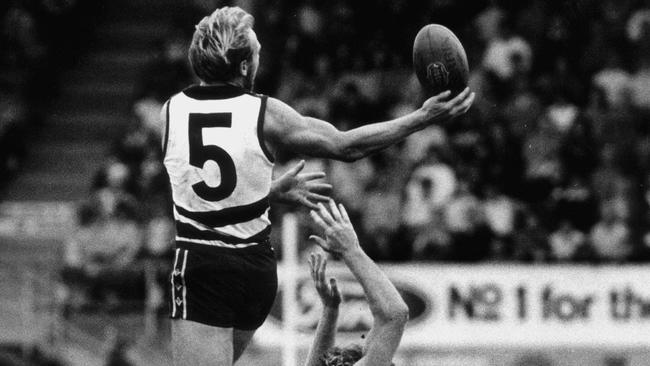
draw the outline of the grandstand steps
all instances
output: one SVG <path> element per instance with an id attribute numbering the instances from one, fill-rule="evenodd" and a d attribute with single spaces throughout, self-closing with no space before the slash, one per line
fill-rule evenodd
<path id="1" fill-rule="evenodd" d="M 85 83 L 91 82 L 97 84 L 101 83 L 114 86 L 118 84 L 128 85 L 130 90 L 133 88 L 133 81 L 140 78 L 139 68 L 116 66 L 111 68 L 111 72 L 98 72 L 97 65 L 83 64 L 78 67 L 72 72 L 67 73 L 65 77 L 70 86 L 63 85 L 62 88 L 68 93 L 77 86 L 81 86 Z M 121 93 L 121 89 L 116 90 Z"/>
<path id="2" fill-rule="evenodd" d="M 128 79 L 122 80 L 112 75 L 105 75 L 101 78 L 95 76 L 89 79 L 81 79 L 79 76 L 77 80 L 71 77 L 71 81 L 62 86 L 61 90 L 62 94 L 72 95 L 76 95 L 81 98 L 77 101 L 82 104 L 85 96 L 94 95 L 102 96 L 107 95 L 118 95 L 124 98 L 122 102 L 128 102 L 134 89 L 132 81 Z"/>
<path id="3" fill-rule="evenodd" d="M 91 147 L 99 142 L 104 144 L 116 138 L 121 130 L 127 125 L 128 117 L 124 116 L 117 116 L 113 117 L 109 115 L 99 114 L 72 114 L 59 116 L 41 130 L 38 135 L 45 141 L 51 141 L 76 143 L 85 141 Z"/>
<path id="4" fill-rule="evenodd" d="M 169 33 L 170 23 L 165 17 L 174 4 L 171 0 L 118 0 L 104 3 L 102 11 L 105 18 L 97 24 L 96 30 L 87 52 L 79 58 L 73 67 L 62 75 L 57 97 L 52 103 L 52 110 L 28 147 L 28 154 L 21 173 L 7 186 L 2 195 L 3 199 L 12 200 L 77 201 L 87 197 L 93 175 L 106 159 L 109 146 L 124 130 L 132 120 L 131 109 L 136 85 L 143 68 L 154 56 L 157 42 Z"/>
<path id="5" fill-rule="evenodd" d="M 101 76 L 115 76 L 119 77 L 120 72 L 129 71 L 136 71 L 147 63 L 151 58 L 152 50 L 124 50 L 97 50 L 87 55 L 83 56 L 78 65 L 88 68 L 93 71 L 96 78 L 101 78 Z"/>
<path id="6" fill-rule="evenodd" d="M 118 88 L 111 88 L 103 86 L 90 92 L 91 87 L 81 88 L 77 88 L 69 87 L 63 88 L 59 97 L 54 104 L 54 113 L 74 110 L 81 113 L 90 111 L 97 112 L 107 111 L 112 113 L 119 112 L 124 112 L 128 110 L 128 102 L 130 99 L 130 95 L 125 99 L 125 90 Z"/>
<path id="7" fill-rule="evenodd" d="M 54 141 L 44 143 L 40 149 L 32 152 L 32 157 L 26 164 L 24 169 L 29 171 L 35 170 L 52 173 L 65 170 L 70 171 L 76 171 L 93 174 L 97 168 L 96 162 L 104 158 L 109 149 L 107 144 L 103 141 L 99 141 L 95 144 L 89 144 L 86 142 L 67 142 L 63 143 Z"/>
<path id="8" fill-rule="evenodd" d="M 132 50 L 141 48 L 159 40 L 166 35 L 169 30 L 168 23 L 154 20 L 143 20 L 136 17 L 122 18 L 106 25 L 97 30 L 96 44 L 101 45 L 105 42 L 105 44 L 120 48 L 127 45 Z M 128 8 L 122 10 L 120 16 L 129 14 Z"/>
<path id="9" fill-rule="evenodd" d="M 45 172 L 37 170 L 35 171 L 25 171 L 14 180 L 5 191 L 4 195 L 14 201 L 75 201 L 82 197 L 86 197 L 89 191 L 92 177 L 88 172 L 75 172 L 65 171 Z"/>

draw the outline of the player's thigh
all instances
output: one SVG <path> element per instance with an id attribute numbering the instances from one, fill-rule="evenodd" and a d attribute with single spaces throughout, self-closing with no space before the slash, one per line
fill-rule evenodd
<path id="1" fill-rule="evenodd" d="M 235 363 L 241 356 L 247 347 L 251 340 L 256 330 L 245 330 L 233 329 L 233 359 Z"/>
<path id="2" fill-rule="evenodd" d="M 196 366 L 231 366 L 233 363 L 233 329 L 210 326 L 191 321 L 181 320 L 172 320 L 172 347 L 174 366 L 181 366 L 191 365 Z"/>

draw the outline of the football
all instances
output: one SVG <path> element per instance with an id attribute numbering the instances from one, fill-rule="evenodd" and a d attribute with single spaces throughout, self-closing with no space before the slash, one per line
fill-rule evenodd
<path id="1" fill-rule="evenodd" d="M 450 29 L 438 24 L 429 24 L 421 29 L 416 36 L 413 47 L 413 64 L 416 75 L 427 96 L 432 96 L 447 90 L 451 90 L 453 96 L 459 93 L 467 86 L 469 71 L 466 53 L 460 41 Z"/>

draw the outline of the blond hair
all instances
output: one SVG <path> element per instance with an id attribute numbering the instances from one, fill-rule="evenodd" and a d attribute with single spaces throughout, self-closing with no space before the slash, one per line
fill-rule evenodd
<path id="1" fill-rule="evenodd" d="M 248 34 L 254 23 L 254 17 L 239 7 L 224 7 L 216 10 L 209 16 L 205 17 L 196 25 L 189 51 L 189 60 L 196 75 L 204 82 L 223 82 L 231 80 L 238 75 L 238 69 L 241 62 L 249 59 L 253 56 L 254 47 Z"/>

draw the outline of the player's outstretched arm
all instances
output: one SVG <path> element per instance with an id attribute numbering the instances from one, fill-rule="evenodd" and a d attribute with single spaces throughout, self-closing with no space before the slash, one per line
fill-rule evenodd
<path id="1" fill-rule="evenodd" d="M 367 341 L 363 358 L 358 361 L 356 365 L 386 366 L 391 365 L 392 359 L 400 342 L 409 312 L 407 306 L 394 286 L 386 276 L 379 268 L 362 250 L 345 209 L 342 205 L 336 205 L 330 200 L 329 210 L 321 203 L 318 211 L 311 211 L 312 219 L 325 231 L 325 239 L 318 236 L 309 237 L 325 250 L 340 255 L 362 286 L 367 297 L 374 320 L 373 327 Z"/>
<path id="2" fill-rule="evenodd" d="M 435 123 L 443 123 L 464 114 L 470 107 L 474 99 L 474 94 L 467 89 L 449 101 L 450 91 L 444 92 L 428 99 L 418 110 L 404 116 L 388 121 L 370 124 L 344 132 L 337 129 L 331 124 L 325 121 L 314 118 L 303 116 L 286 104 L 274 98 L 269 98 L 264 126 L 265 140 L 272 150 L 281 149 L 310 156 L 328 158 L 345 161 L 354 161 L 393 144 L 413 133 Z"/>
<path id="3" fill-rule="evenodd" d="M 329 199 L 329 194 L 332 189 L 331 185 L 318 180 L 326 176 L 324 172 L 300 173 L 306 164 L 303 159 L 281 176 L 273 180 L 269 197 L 271 201 L 287 204 L 298 205 L 302 205 L 311 209 L 318 209 L 317 202 L 327 202 Z"/>
<path id="4" fill-rule="evenodd" d="M 328 283 L 325 274 L 327 260 L 320 253 L 316 254 L 311 253 L 309 263 L 311 271 L 311 276 L 322 303 L 323 307 L 320 320 L 319 320 L 314 340 L 310 349 L 305 366 L 316 366 L 320 365 L 319 360 L 324 353 L 335 344 L 336 328 L 339 311 L 339 306 L 341 302 L 341 295 L 338 289 L 337 283 L 334 278 L 330 278 Z"/>

